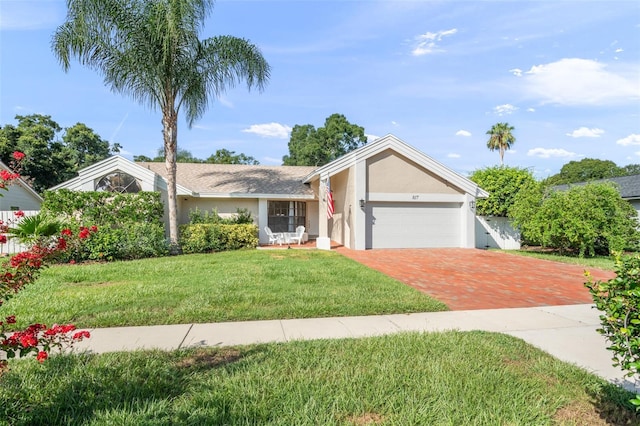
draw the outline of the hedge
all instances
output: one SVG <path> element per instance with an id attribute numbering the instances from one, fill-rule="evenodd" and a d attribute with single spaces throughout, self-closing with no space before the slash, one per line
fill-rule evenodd
<path id="1" fill-rule="evenodd" d="M 256 248 L 258 245 L 258 229 L 256 225 L 250 224 L 241 224 L 200 223 L 180 226 L 180 244 L 184 253 L 201 253 L 234 250 L 246 248 Z"/>

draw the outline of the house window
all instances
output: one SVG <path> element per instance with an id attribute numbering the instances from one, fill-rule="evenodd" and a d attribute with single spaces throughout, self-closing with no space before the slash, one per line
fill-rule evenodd
<path id="1" fill-rule="evenodd" d="M 295 232 L 295 229 L 299 226 L 306 226 L 306 202 L 284 201 L 268 201 L 268 226 L 274 232 Z"/>
<path id="2" fill-rule="evenodd" d="M 136 193 L 142 190 L 137 179 L 130 175 L 121 171 L 117 171 L 106 175 L 96 180 L 95 185 L 95 191 L 104 191 L 122 193 Z"/>

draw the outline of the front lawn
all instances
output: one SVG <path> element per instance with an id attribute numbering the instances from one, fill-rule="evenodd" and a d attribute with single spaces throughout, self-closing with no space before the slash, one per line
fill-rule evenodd
<path id="1" fill-rule="evenodd" d="M 562 425 L 639 424 L 629 404 L 630 394 L 578 368 L 562 362 L 514 337 L 486 332 L 448 332 L 429 334 L 410 333 L 361 339 L 306 341 L 231 348 L 202 348 L 168 352 L 157 351 L 52 357 L 41 365 L 31 359 L 12 362 L 10 371 L 0 377 L 0 424 L 13 425 L 267 425 Z"/>
<path id="2" fill-rule="evenodd" d="M 528 250 L 495 250 L 505 253 L 531 257 L 559 262 L 579 265 L 588 268 L 595 268 L 614 271 L 614 259 L 609 256 L 605 256 L 585 257 L 581 258 L 577 256 L 561 255 L 554 252 L 548 252 Z"/>
<path id="3" fill-rule="evenodd" d="M 334 252 L 310 250 L 248 250 L 210 254 L 201 254 L 108 263 L 54 266 L 43 271 L 41 278 L 3 306 L 3 312 L 17 314 L 18 328 L 32 323 L 75 323 L 79 328 L 168 324 L 364 315 L 419 312 L 446 310 L 445 305 L 412 288 Z"/>

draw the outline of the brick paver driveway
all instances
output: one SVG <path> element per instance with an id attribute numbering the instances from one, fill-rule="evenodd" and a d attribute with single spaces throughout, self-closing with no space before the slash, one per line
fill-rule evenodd
<path id="1" fill-rule="evenodd" d="M 338 252 L 424 292 L 446 304 L 452 310 L 484 309 L 593 303 L 585 284 L 584 267 L 525 257 L 512 254 L 473 249 L 382 249 L 357 251 L 339 247 Z M 615 276 L 614 272 L 590 269 L 593 279 L 607 280 Z"/>

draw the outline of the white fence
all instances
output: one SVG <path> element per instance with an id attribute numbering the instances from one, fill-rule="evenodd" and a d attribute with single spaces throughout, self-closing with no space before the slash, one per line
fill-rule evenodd
<path id="1" fill-rule="evenodd" d="M 0 255 L 12 254 L 27 250 L 29 247 L 22 244 L 15 238 L 10 238 L 10 234 L 1 234 L 7 236 L 7 242 L 3 244 L 0 244 Z M 0 211 L 0 220 L 5 224 L 14 225 L 21 220 L 15 216 L 16 211 Z M 39 211 L 23 211 L 25 217 L 33 216 L 39 213 Z"/>
<path id="2" fill-rule="evenodd" d="M 476 235 L 476 248 L 498 248 L 508 250 L 516 250 L 520 249 L 520 234 L 511 224 L 509 219 L 504 217 L 476 216 L 476 223 L 475 227 Z"/>

